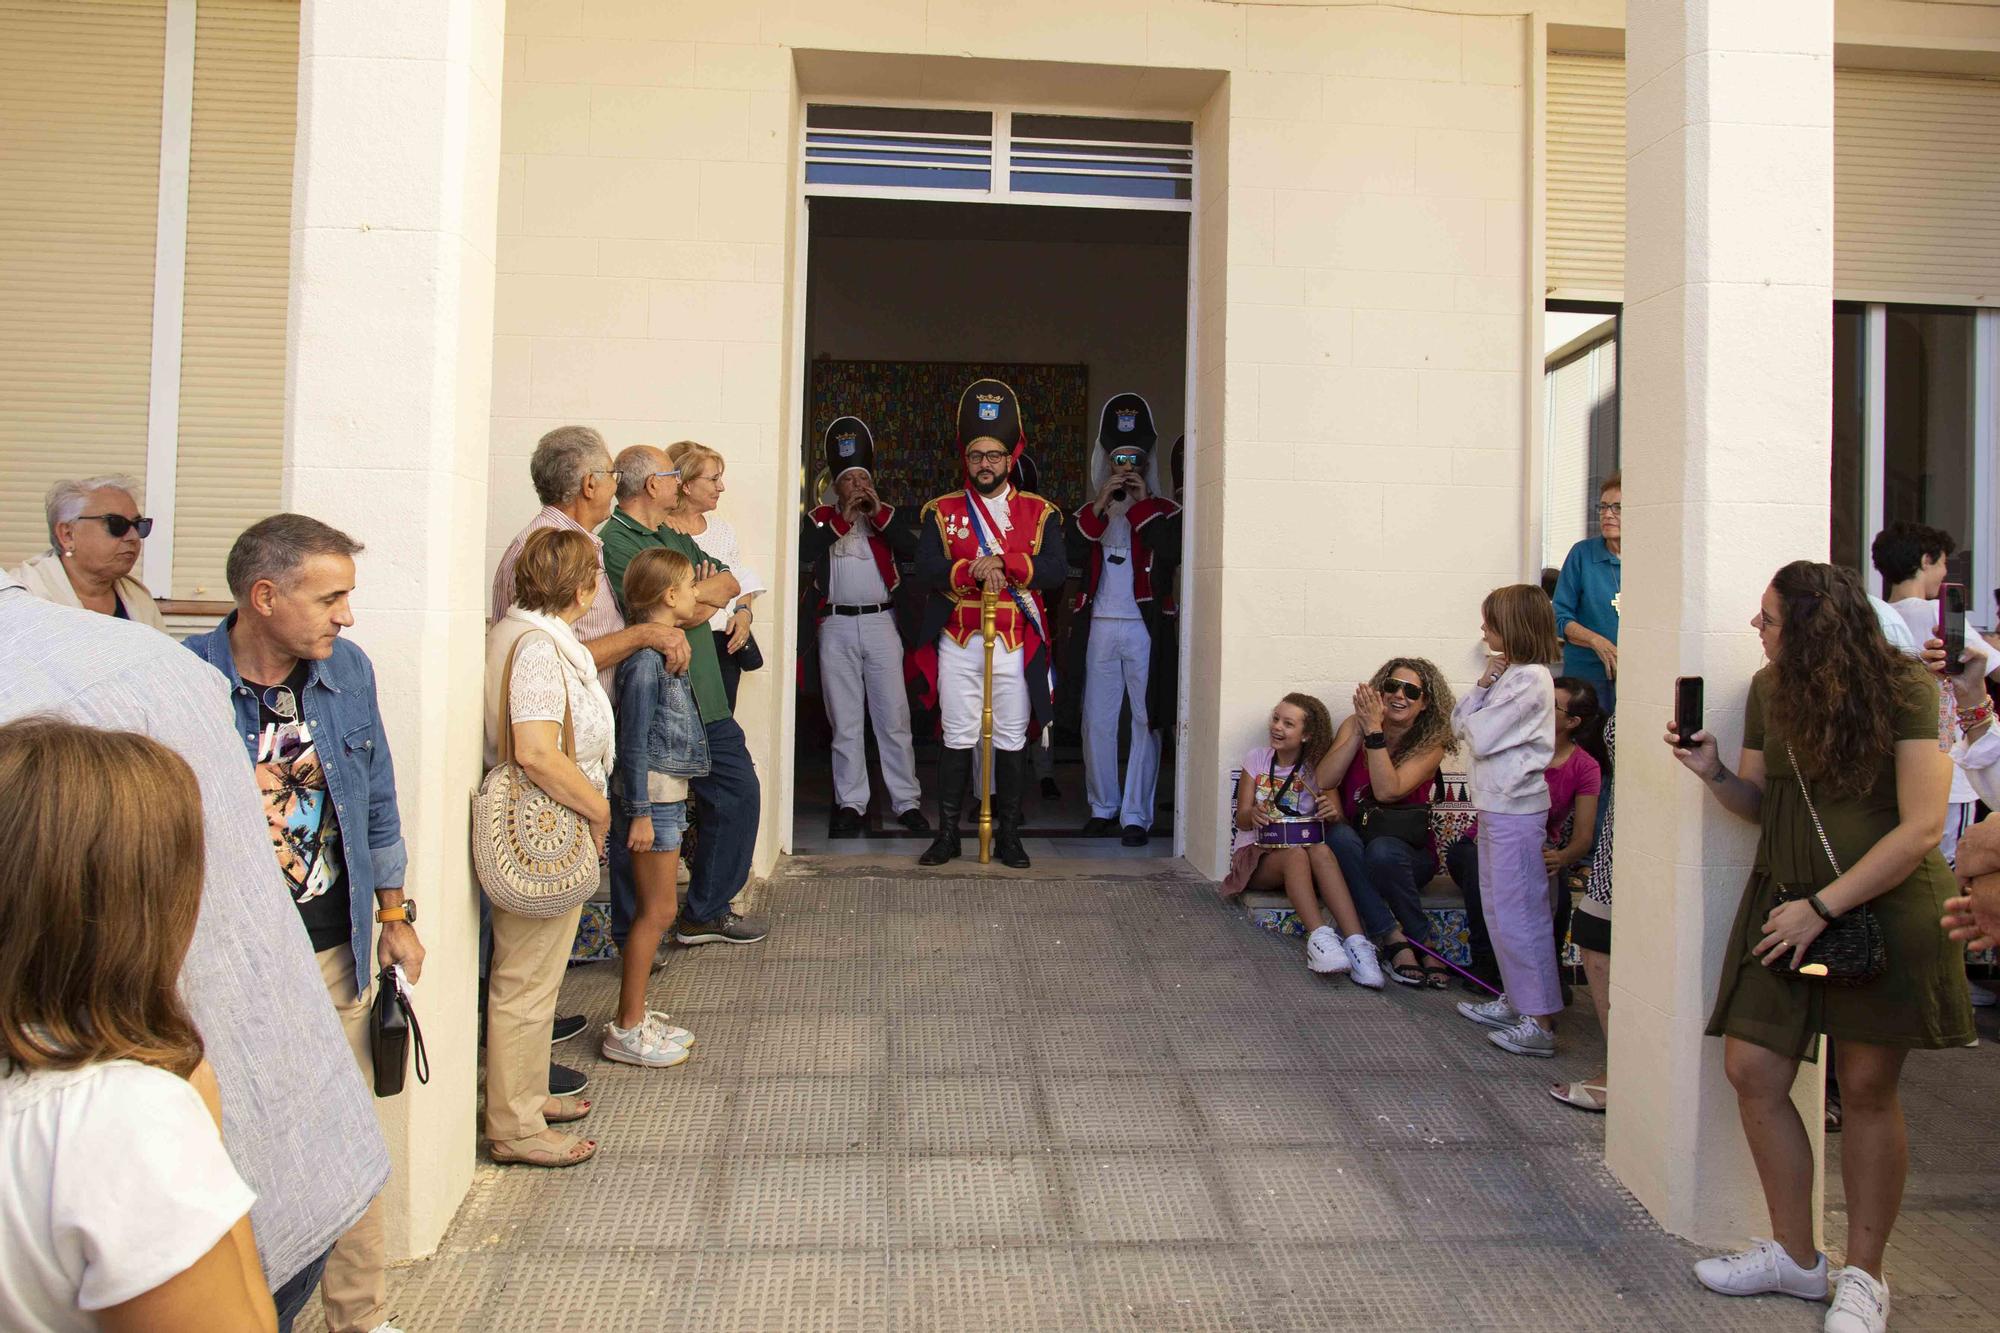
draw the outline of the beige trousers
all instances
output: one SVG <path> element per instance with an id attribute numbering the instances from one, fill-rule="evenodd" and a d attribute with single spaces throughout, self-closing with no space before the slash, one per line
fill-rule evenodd
<path id="1" fill-rule="evenodd" d="M 494 907 L 491 916 L 493 946 L 488 982 L 485 1094 L 486 1137 L 492 1142 L 509 1146 L 534 1137 L 548 1128 L 542 1111 L 547 1098 L 552 1019 L 582 909 L 581 904 L 557 918 L 529 918 Z"/>
<path id="2" fill-rule="evenodd" d="M 335 1243 L 324 1269 L 320 1291 L 328 1333 L 369 1333 L 386 1320 L 386 1256 L 379 1193 L 358 1221 Z M 366 994 L 357 994 L 351 948 L 343 945 L 317 953 L 322 977 L 356 1059 L 364 1084 L 372 1091 L 374 1084 L 369 1025 L 373 988 Z"/>

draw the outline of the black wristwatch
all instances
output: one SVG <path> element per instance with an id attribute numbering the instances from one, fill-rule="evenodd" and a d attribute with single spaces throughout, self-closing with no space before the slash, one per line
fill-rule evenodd
<path id="1" fill-rule="evenodd" d="M 1385 731 L 1379 730 L 1364 734 L 1364 747 L 1373 750 L 1386 749 L 1388 745 Z"/>

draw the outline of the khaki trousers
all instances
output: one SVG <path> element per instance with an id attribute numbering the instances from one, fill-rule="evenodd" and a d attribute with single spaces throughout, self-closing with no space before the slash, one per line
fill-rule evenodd
<path id="1" fill-rule="evenodd" d="M 581 904 L 557 918 L 529 918 L 494 907 L 491 914 L 493 946 L 488 983 L 485 1095 L 486 1138 L 492 1142 L 509 1146 L 539 1135 L 547 1128 L 542 1109 L 547 1098 L 552 1019 L 582 909 Z"/>
<path id="2" fill-rule="evenodd" d="M 324 1268 L 320 1291 L 328 1333 L 368 1333 L 386 1320 L 386 1256 L 380 1197 L 378 1193 L 359 1220 L 334 1245 Z M 369 1033 L 372 993 L 357 994 L 352 950 L 345 944 L 316 953 L 324 982 L 354 1054 L 365 1086 L 373 1090 L 373 1059 Z"/>

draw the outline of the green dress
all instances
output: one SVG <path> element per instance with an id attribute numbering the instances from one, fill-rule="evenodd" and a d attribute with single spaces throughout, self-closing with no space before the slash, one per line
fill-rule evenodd
<path id="1" fill-rule="evenodd" d="M 1975 1039 L 1962 947 L 1950 941 L 1940 923 L 1945 901 L 1957 892 L 1955 877 L 1934 847 L 1903 882 L 1869 902 L 1882 926 L 1888 959 L 1887 972 L 1864 986 L 1835 986 L 1790 975 L 1788 967 L 1768 968 L 1749 951 L 1763 938 L 1762 924 L 1776 904 L 1778 884 L 1824 888 L 1834 877 L 1813 825 L 1782 734 L 1767 725 L 1767 700 L 1775 684 L 1775 669 L 1767 667 L 1753 678 L 1746 713 L 1744 747 L 1763 752 L 1766 773 L 1757 856 L 1729 938 L 1708 1034 L 1734 1036 L 1794 1058 L 1814 1058 L 1818 1035 L 1888 1047 L 1935 1049 L 1967 1045 Z M 1893 754 L 1883 755 L 1870 788 L 1860 796 L 1834 797 L 1814 783 L 1813 798 L 1829 841 L 1845 870 L 1899 823 Z M 1913 673 L 1899 696 L 1893 731 L 1896 740 L 1931 740 L 1938 736 L 1938 690 L 1934 682 Z"/>

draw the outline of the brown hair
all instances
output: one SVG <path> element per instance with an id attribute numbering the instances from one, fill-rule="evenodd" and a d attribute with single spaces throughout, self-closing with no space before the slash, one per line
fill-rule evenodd
<path id="1" fill-rule="evenodd" d="M 178 980 L 198 916 L 204 861 L 200 793 L 194 773 L 176 753 L 140 734 L 90 728 L 44 716 L 0 726 L 0 988 L 0 1056 L 22 1069 L 65 1069 L 119 1059 L 136 1060 L 186 1077 L 203 1058 L 203 1041 L 179 995 Z"/>
<path id="2" fill-rule="evenodd" d="M 571 606 L 579 590 L 595 581 L 601 571 L 599 548 L 585 533 L 565 528 L 543 528 L 528 535 L 514 566 L 514 602 L 526 610 L 554 615 Z"/>
<path id="3" fill-rule="evenodd" d="M 1518 664 L 1544 663 L 1556 638 L 1552 602 L 1538 585 L 1516 584 L 1493 589 L 1482 602 L 1481 613 L 1487 625 L 1499 634 L 1503 651 L 1510 662 Z"/>
<path id="4" fill-rule="evenodd" d="M 622 590 L 627 615 L 635 622 L 642 621 L 658 606 L 666 593 L 693 581 L 694 565 L 685 555 L 677 551 L 655 547 L 641 551 L 633 558 L 624 575 Z"/>
<path id="5" fill-rule="evenodd" d="M 1598 493 L 1600 499 L 1607 492 L 1615 489 L 1622 492 L 1622 472 L 1615 470 L 1601 481 Z"/>
<path id="6" fill-rule="evenodd" d="M 1439 669 L 1427 658 L 1395 657 L 1385 662 L 1374 674 L 1369 684 L 1379 692 L 1399 669 L 1416 675 L 1425 693 L 1424 706 L 1413 723 L 1391 750 L 1391 761 L 1398 762 L 1420 750 L 1438 746 L 1446 754 L 1456 754 L 1457 740 L 1451 726 L 1451 718 L 1455 705 L 1454 695 Z"/>
<path id="7" fill-rule="evenodd" d="M 1767 702 L 1770 739 L 1790 742 L 1799 773 L 1830 796 L 1855 796 L 1867 792 L 1896 743 L 1894 725 L 1901 696 L 1921 680 L 1934 693 L 1936 681 L 1915 661 L 1889 646 L 1856 572 L 1824 563 L 1795 561 L 1779 569 L 1770 581 L 1783 607 L 1778 654 L 1770 669 L 1776 674 Z"/>
<path id="8" fill-rule="evenodd" d="M 720 452 L 696 441 L 682 440 L 667 447 L 666 454 L 672 465 L 681 471 L 680 479 L 684 496 L 686 486 L 693 481 L 721 471 L 725 468 L 725 460 Z"/>
<path id="9" fill-rule="evenodd" d="M 1317 765 L 1331 749 L 1335 730 L 1328 707 L 1315 696 L 1299 692 L 1291 692 L 1283 696 L 1279 703 L 1293 705 L 1306 715 L 1306 730 L 1301 747 L 1302 758 L 1309 767 Z"/>

